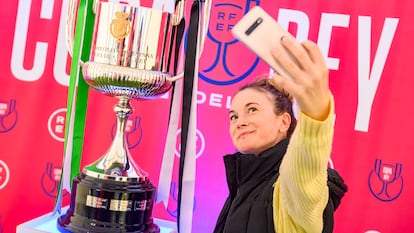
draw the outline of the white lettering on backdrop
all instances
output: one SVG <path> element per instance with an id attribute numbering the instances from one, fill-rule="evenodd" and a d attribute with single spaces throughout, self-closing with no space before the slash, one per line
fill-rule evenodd
<path id="1" fill-rule="evenodd" d="M 65 71 L 67 66 L 69 57 L 68 54 L 66 40 L 67 40 L 66 35 L 66 31 L 65 27 L 66 23 L 67 15 L 66 13 L 68 9 L 68 0 L 63 0 L 61 14 L 59 24 L 58 38 L 56 47 L 56 51 L 54 59 L 53 69 L 54 77 L 58 83 L 64 86 L 69 86 L 69 81 L 70 75 Z"/>
<path id="2" fill-rule="evenodd" d="M 14 37 L 13 44 L 11 59 L 11 70 L 14 76 L 18 79 L 24 81 L 37 81 L 43 74 L 45 68 L 45 64 L 48 45 L 46 42 L 36 42 L 36 44 L 33 61 L 33 65 L 31 69 L 27 69 L 24 67 L 24 63 L 29 22 L 29 18 L 31 14 L 31 0 L 26 0 L 24 1 L 19 1 L 18 5 L 18 9 L 16 21 L 16 25 Z M 41 17 L 45 19 L 51 19 L 52 17 L 53 4 L 48 1 L 43 1 L 42 4 Z"/>
<path id="3" fill-rule="evenodd" d="M 374 54 L 372 65 L 370 67 L 372 38 L 371 33 L 371 17 L 367 16 L 358 16 L 358 88 L 358 103 L 354 129 L 358 131 L 368 132 L 371 110 L 375 95 L 396 30 L 399 20 L 398 18 L 386 18 L 382 30 L 378 45 Z M 24 68 L 24 62 L 26 51 L 27 38 L 31 5 L 31 0 L 19 1 L 11 60 L 11 70 L 13 74 L 17 79 L 30 82 L 39 80 L 45 71 L 48 43 L 44 42 L 36 42 L 36 45 L 33 56 L 33 64 L 32 68 Z M 326 13 L 322 13 L 319 27 L 318 44 L 321 48 L 326 58 L 329 69 L 338 70 L 341 58 L 329 57 L 329 50 L 332 32 L 335 27 L 349 28 L 350 16 L 345 14 Z M 60 17 L 59 28 L 54 64 L 54 73 L 55 79 L 59 84 L 67 86 L 69 81 L 69 76 L 66 71 L 66 67 L 68 56 L 65 40 L 64 31 L 67 7 L 67 0 L 64 0 Z M 298 25 L 297 30 L 297 36 L 298 40 L 302 41 L 308 38 L 310 23 L 309 17 L 302 11 L 287 9 L 279 9 L 278 20 L 282 27 L 287 28 L 290 22 L 294 22 Z M 221 94 L 211 94 L 211 101 L 202 101 L 203 97 L 203 93 L 199 93 L 199 103 L 204 102 L 214 107 L 228 107 L 230 97 L 223 98 Z M 40 18 L 44 19 L 52 19 L 53 0 L 43 0 Z"/>
<path id="4" fill-rule="evenodd" d="M 365 16 L 359 16 L 358 41 L 358 102 L 355 126 L 355 130 L 366 132 L 368 131 L 371 109 L 379 82 L 381 78 L 386 59 L 398 24 L 398 19 L 392 18 L 386 18 L 381 35 L 379 40 L 378 47 L 373 60 L 372 67 L 370 67 L 371 56 L 370 58 L 371 50 L 371 17 Z"/>
<path id="5" fill-rule="evenodd" d="M 372 67 L 370 66 L 371 56 L 371 44 L 372 40 L 371 31 L 371 17 L 365 16 L 358 16 L 358 102 L 356 118 L 354 128 L 357 131 L 367 132 L 368 130 L 372 106 L 378 85 L 381 78 L 386 59 L 388 55 L 395 33 L 399 19 L 395 18 L 386 18 L 383 27 L 376 52 L 373 60 Z M 328 55 L 333 27 L 349 27 L 349 15 L 329 13 L 322 13 L 320 24 L 318 39 L 318 44 L 322 50 L 326 58 L 329 69 L 338 70 L 339 66 L 339 58 L 332 58 Z M 282 27 L 287 28 L 290 22 L 294 22 L 298 25 L 297 32 L 297 40 L 302 41 L 308 38 L 310 21 L 306 14 L 297 10 L 281 9 L 279 11 L 278 21 Z"/>

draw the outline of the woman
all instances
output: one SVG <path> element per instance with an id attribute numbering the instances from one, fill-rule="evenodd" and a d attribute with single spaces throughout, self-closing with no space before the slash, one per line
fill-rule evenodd
<path id="1" fill-rule="evenodd" d="M 332 170 L 328 171 L 327 166 L 332 146 L 334 118 L 334 102 L 328 85 L 328 71 L 323 55 L 315 43 L 308 41 L 300 43 L 284 37 L 280 43 L 297 59 L 298 65 L 293 62 L 281 51 L 272 51 L 275 60 L 289 73 L 292 78 L 283 77 L 275 73 L 271 79 L 262 79 L 241 88 L 233 97 L 229 116 L 230 122 L 230 134 L 234 145 L 239 152 L 224 157 L 229 191 L 229 196 L 220 214 L 214 232 L 219 233 L 260 233 L 273 232 L 282 233 L 305 232 L 333 232 L 333 213 L 347 189 L 340 176 Z M 299 106 L 297 127 L 292 108 L 292 96 Z"/>

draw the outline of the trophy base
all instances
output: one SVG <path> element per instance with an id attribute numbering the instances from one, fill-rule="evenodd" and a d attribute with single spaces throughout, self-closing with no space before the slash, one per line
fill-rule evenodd
<path id="1" fill-rule="evenodd" d="M 157 225 L 153 223 L 152 213 L 153 203 L 155 195 L 155 188 L 148 180 L 142 181 L 130 181 L 126 182 L 122 181 L 105 180 L 89 176 L 82 173 L 73 180 L 70 206 L 66 213 L 58 218 L 57 222 L 57 226 L 60 232 L 87 233 L 123 232 L 146 233 L 159 233 L 160 229 Z"/>

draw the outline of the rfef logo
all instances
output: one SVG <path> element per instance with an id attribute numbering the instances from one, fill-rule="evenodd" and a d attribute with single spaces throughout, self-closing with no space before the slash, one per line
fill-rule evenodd
<path id="1" fill-rule="evenodd" d="M 217 1 L 213 5 L 210 14 L 211 21 L 210 22 L 204 47 L 208 47 L 209 51 L 203 51 L 199 72 L 199 77 L 203 80 L 214 85 L 230 85 L 239 82 L 247 77 L 255 69 L 259 62 L 259 58 L 233 36 L 231 30 L 236 23 L 241 19 L 250 8 L 251 4 L 257 5 L 259 1 L 246 1 L 244 6 Z M 242 58 L 239 58 L 240 54 L 244 54 Z M 240 51 L 246 51 L 244 53 Z"/>
<path id="2" fill-rule="evenodd" d="M 51 114 L 48 120 L 48 130 L 51 136 L 58 141 L 62 142 L 64 141 L 65 131 L 65 125 L 66 113 L 67 109 L 66 108 L 62 108 L 55 111 Z"/>

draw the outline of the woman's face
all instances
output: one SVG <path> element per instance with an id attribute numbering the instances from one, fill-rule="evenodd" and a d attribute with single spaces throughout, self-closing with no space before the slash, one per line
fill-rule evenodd
<path id="1" fill-rule="evenodd" d="M 229 115 L 230 123 L 229 131 L 234 145 L 238 151 L 247 154 L 256 154 L 256 155 L 273 146 L 286 137 L 286 133 L 290 124 L 290 117 L 288 113 L 284 113 L 278 116 L 274 111 L 274 105 L 271 98 L 270 93 L 263 92 L 250 88 L 238 92 L 233 98 Z"/>

